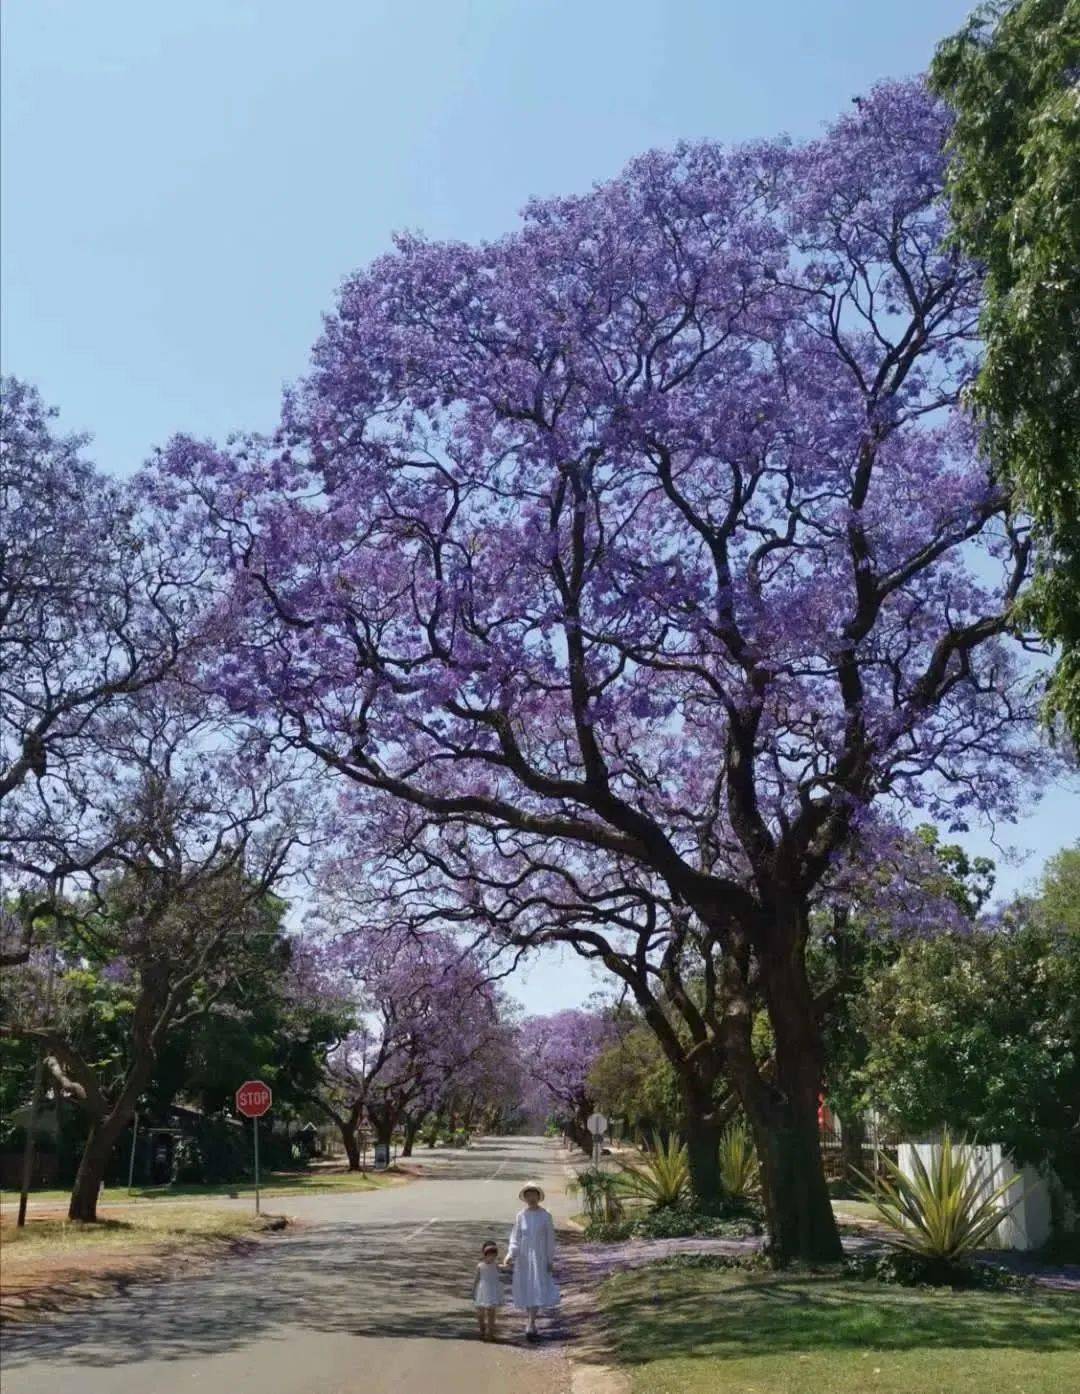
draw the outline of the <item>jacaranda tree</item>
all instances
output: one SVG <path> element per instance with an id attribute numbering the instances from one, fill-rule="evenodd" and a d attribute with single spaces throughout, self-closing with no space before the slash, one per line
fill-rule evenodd
<path id="1" fill-rule="evenodd" d="M 352 786 L 347 810 L 364 829 L 393 824 L 403 872 L 495 933 L 536 943 L 549 929 L 624 978 L 651 1023 L 650 983 L 678 1004 L 697 1057 L 724 1068 L 756 1133 L 774 1252 L 826 1259 L 840 1252 L 817 1142 L 822 1045 L 804 956 L 812 902 L 854 845 L 908 804 L 951 826 L 984 809 L 1009 817 L 1041 769 L 1028 737 L 1036 697 L 1013 635 L 1013 609 L 1029 571 L 1029 538 L 982 459 L 958 399 L 975 366 L 980 274 L 950 244 L 941 200 L 946 111 L 918 83 L 881 85 L 820 139 L 799 147 L 780 140 L 729 150 L 708 142 L 646 155 L 588 195 L 530 204 L 520 232 L 488 245 L 432 243 L 412 237 L 346 283 L 315 351 L 312 375 L 288 397 L 280 435 L 227 449 L 175 439 L 148 483 L 175 525 L 203 539 L 227 575 L 216 625 L 222 654 L 210 677 L 233 706 L 316 755 Z M 766 1070 L 751 1047 L 754 1004 L 764 1000 L 776 1046 Z"/>
<path id="2" fill-rule="evenodd" d="M 529 1084 L 529 1102 L 534 1112 L 554 1117 L 582 1151 L 591 1152 L 592 1139 L 587 1127 L 588 1117 L 595 1111 L 595 1102 L 589 1083 L 590 1072 L 603 1051 L 616 1042 L 620 1034 L 618 1023 L 610 1012 L 570 1009 L 549 1015 L 528 1018 L 521 1024 L 520 1049 Z"/>

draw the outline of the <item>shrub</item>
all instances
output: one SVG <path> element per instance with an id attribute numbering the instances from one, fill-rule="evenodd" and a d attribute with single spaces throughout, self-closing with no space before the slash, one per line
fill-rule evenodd
<path id="1" fill-rule="evenodd" d="M 761 1233 L 761 1225 L 749 1215 L 722 1215 L 710 1214 L 689 1206 L 671 1206 L 655 1209 L 635 1219 L 632 1225 L 632 1236 L 647 1239 L 668 1239 L 696 1237 L 711 1238 L 744 1238 Z"/>
<path id="2" fill-rule="evenodd" d="M 721 1183 L 726 1194 L 732 1197 L 746 1199 L 759 1193 L 760 1187 L 760 1169 L 755 1146 L 750 1131 L 744 1121 L 729 1124 L 722 1135 L 719 1146 L 719 1166 Z"/>
<path id="3" fill-rule="evenodd" d="M 908 1251 L 895 1250 L 887 1254 L 868 1254 L 849 1257 L 844 1262 L 845 1276 L 865 1281 L 870 1280 L 897 1286 L 946 1286 L 958 1289 L 975 1289 L 1024 1293 L 1030 1292 L 1034 1286 L 1031 1279 L 1000 1266 L 981 1263 L 947 1263 Z"/>
<path id="4" fill-rule="evenodd" d="M 631 1239 L 738 1238 L 752 1237 L 761 1233 L 761 1224 L 751 1215 L 712 1215 L 685 1205 L 656 1208 L 635 1216 L 624 1216 L 617 1221 L 591 1220 L 586 1224 L 585 1235 L 590 1241 L 612 1243 Z"/>
<path id="5" fill-rule="evenodd" d="M 645 1202 L 652 1208 L 657 1209 L 680 1204 L 689 1193 L 690 1178 L 687 1149 L 674 1134 L 663 1143 L 654 1133 L 651 1150 L 645 1153 L 641 1161 L 626 1163 L 617 1178 L 617 1184 L 625 1195 Z"/>
<path id="6" fill-rule="evenodd" d="M 863 1176 L 868 1185 L 863 1197 L 875 1206 L 879 1216 L 891 1232 L 887 1241 L 896 1249 L 912 1253 L 940 1265 L 955 1264 L 982 1245 L 1018 1202 L 1002 1206 L 1001 1199 L 1011 1183 L 1003 1184 L 987 1195 L 981 1195 L 986 1183 L 983 1170 L 964 1155 L 965 1141 L 954 1143 L 947 1129 L 928 1169 L 915 1153 L 913 1177 L 908 1178 L 892 1160 L 884 1156 L 885 1174 L 875 1182 Z"/>
<path id="7" fill-rule="evenodd" d="M 589 1223 L 611 1224 L 622 1217 L 624 1209 L 620 1195 L 619 1180 L 615 1174 L 590 1169 L 579 1173 L 575 1181 L 566 1186 L 571 1195 L 581 1195 L 584 1213 Z"/>

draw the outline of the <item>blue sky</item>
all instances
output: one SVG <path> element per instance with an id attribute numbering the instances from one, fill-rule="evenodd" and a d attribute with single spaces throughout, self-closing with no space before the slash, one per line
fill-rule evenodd
<path id="1" fill-rule="evenodd" d="M 911 0 L 903 6 L 852 0 L 497 0 L 181 0 L 7 0 L 3 7 L 2 166 L 2 352 L 4 369 L 36 382 L 68 427 L 92 430 L 99 464 L 126 474 L 176 428 L 213 436 L 273 424 L 282 384 L 300 373 L 341 276 L 383 250 L 396 228 L 474 240 L 506 231 L 529 195 L 581 191 L 646 147 L 703 136 L 733 141 L 775 134 L 811 135 L 878 78 L 921 71 L 937 39 L 962 22 L 969 0 Z M 1001 877 L 1007 887 L 1023 882 L 1080 825 L 1080 800 L 1062 789 L 1019 829 L 1002 834 L 1030 854 Z M 540 963 L 522 990 L 531 1007 L 564 1006 L 589 988 L 578 966 Z"/>

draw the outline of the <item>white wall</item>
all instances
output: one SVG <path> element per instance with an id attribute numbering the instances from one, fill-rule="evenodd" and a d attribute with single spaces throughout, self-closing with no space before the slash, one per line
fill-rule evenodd
<path id="1" fill-rule="evenodd" d="M 1047 1180 L 1030 1166 L 1017 1169 L 998 1143 L 986 1146 L 964 1147 L 963 1151 L 975 1167 L 981 1169 L 983 1177 L 982 1195 L 988 1195 L 1007 1181 L 1011 1183 L 999 1202 L 1006 1205 L 1018 1199 L 1018 1204 L 987 1239 L 985 1247 L 1020 1250 L 1036 1249 L 1046 1242 L 1050 1233 L 1050 1202 Z M 912 1157 L 916 1154 L 928 1170 L 941 1149 L 938 1142 L 902 1143 L 898 1150 L 898 1165 L 906 1176 L 913 1177 Z"/>

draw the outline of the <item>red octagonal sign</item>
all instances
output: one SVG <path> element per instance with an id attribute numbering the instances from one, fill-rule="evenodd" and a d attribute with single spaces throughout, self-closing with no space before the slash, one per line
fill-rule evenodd
<path id="1" fill-rule="evenodd" d="M 235 1098 L 238 1112 L 247 1118 L 258 1118 L 267 1113 L 272 1105 L 272 1092 L 266 1084 L 257 1080 L 248 1080 L 237 1090 Z"/>

